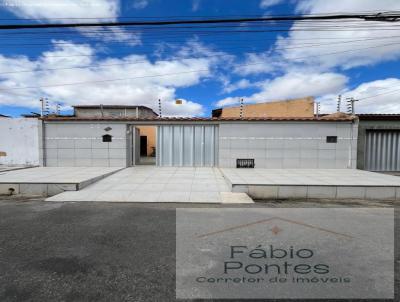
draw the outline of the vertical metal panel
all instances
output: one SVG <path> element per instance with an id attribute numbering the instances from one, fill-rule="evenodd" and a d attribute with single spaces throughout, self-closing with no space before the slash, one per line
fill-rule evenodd
<path id="1" fill-rule="evenodd" d="M 193 138 L 194 128 L 191 126 L 184 126 L 183 129 L 183 166 L 191 166 L 193 161 Z"/>
<path id="2" fill-rule="evenodd" d="M 202 147 L 203 149 L 202 142 L 202 126 L 195 126 L 194 129 L 194 160 L 192 164 L 194 166 L 202 166 L 202 154 L 203 152 Z"/>
<path id="3" fill-rule="evenodd" d="M 214 127 L 204 127 L 203 134 L 204 132 L 204 137 L 208 139 L 204 139 L 204 149 L 203 147 L 204 153 L 203 151 L 204 157 L 204 165 L 207 166 L 213 166 L 214 164 L 213 160 L 214 154 L 214 141 L 215 141 L 213 133 L 214 133 Z"/>
<path id="4" fill-rule="evenodd" d="M 400 156 L 399 152 L 400 150 L 399 146 L 400 142 L 400 131 L 390 130 L 370 130 L 366 132 L 365 155 L 365 166 L 367 170 L 374 171 L 400 171 Z"/>
<path id="5" fill-rule="evenodd" d="M 183 133 L 182 132 L 182 126 L 175 126 L 172 128 L 173 138 L 173 142 L 172 161 L 172 165 L 175 166 L 181 166 L 182 148 L 182 144 L 181 146 Z"/>
<path id="6" fill-rule="evenodd" d="M 156 135 L 156 147 L 157 145 L 156 154 L 156 164 L 159 165 L 162 161 L 161 154 L 158 149 L 162 149 L 163 148 L 161 140 L 162 132 L 161 132 L 162 130 L 160 126 L 157 126 Z"/>
<path id="7" fill-rule="evenodd" d="M 158 146 L 157 151 L 157 165 L 162 166 L 216 166 L 217 150 L 216 144 L 218 140 L 217 129 L 216 131 L 217 126 L 211 125 L 163 125 L 158 126 L 157 137 Z"/>

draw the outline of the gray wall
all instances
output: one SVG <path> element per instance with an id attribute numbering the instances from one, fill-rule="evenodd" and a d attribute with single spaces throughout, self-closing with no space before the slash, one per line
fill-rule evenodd
<path id="1" fill-rule="evenodd" d="M 46 122 L 44 125 L 44 148 L 43 152 L 44 160 L 44 165 L 52 167 L 54 166 L 107 167 L 125 167 L 127 164 L 127 124 L 103 123 L 67 122 Z M 112 142 L 102 142 L 102 135 L 109 134 L 113 136 Z M 112 127 L 111 131 L 105 131 L 105 127 Z"/>
<path id="2" fill-rule="evenodd" d="M 357 123 L 343 122 L 242 122 L 238 123 L 221 123 L 219 129 L 219 167 L 236 167 L 236 158 L 254 158 L 256 168 L 356 168 Z M 326 136 L 338 136 L 338 143 L 326 143 Z"/>
<path id="3" fill-rule="evenodd" d="M 379 121 L 359 120 L 358 136 L 357 159 L 357 169 L 365 169 L 365 153 L 366 133 L 367 130 L 400 130 L 400 121 Z"/>

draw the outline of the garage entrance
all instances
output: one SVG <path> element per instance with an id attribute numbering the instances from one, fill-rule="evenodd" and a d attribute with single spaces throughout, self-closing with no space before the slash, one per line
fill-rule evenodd
<path id="1" fill-rule="evenodd" d="M 365 169 L 371 171 L 400 171 L 400 130 L 367 130 L 366 134 L 365 155 Z"/>
<path id="2" fill-rule="evenodd" d="M 212 167 L 218 165 L 218 126 L 214 125 L 199 125 L 161 125 L 157 126 L 157 166 L 189 166 L 204 167 L 202 166 Z"/>

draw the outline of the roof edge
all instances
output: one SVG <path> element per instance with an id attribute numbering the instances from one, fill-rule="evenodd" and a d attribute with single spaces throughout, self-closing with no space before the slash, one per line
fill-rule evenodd
<path id="1" fill-rule="evenodd" d="M 183 117 L 164 117 L 160 118 L 156 117 L 152 118 L 147 118 L 113 117 L 94 118 L 72 117 L 56 117 L 44 117 L 40 119 L 47 121 L 106 121 L 110 122 L 114 121 L 129 122 L 141 121 L 150 122 L 152 121 L 157 122 L 180 122 L 178 121 L 187 122 L 240 122 L 263 121 L 267 122 L 272 121 L 285 121 L 289 122 L 293 121 L 316 122 L 347 122 L 354 121 L 358 117 L 352 116 L 334 118 L 308 117 L 310 118 L 304 117 L 293 118 L 289 117 L 269 117 L 251 118 L 227 117 L 223 118 Z"/>

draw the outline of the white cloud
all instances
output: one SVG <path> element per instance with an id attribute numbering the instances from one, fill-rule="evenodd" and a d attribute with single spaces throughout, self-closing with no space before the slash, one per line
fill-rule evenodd
<path id="1" fill-rule="evenodd" d="M 245 102 L 264 102 L 288 99 L 293 98 L 311 96 L 321 96 L 333 93 L 339 93 L 344 90 L 348 79 L 346 76 L 335 73 L 312 73 L 290 72 L 282 76 L 257 84 L 260 86 L 260 91 L 249 96 L 242 96 Z M 238 98 L 229 97 L 217 102 L 217 106 L 227 106 L 238 102 Z"/>
<path id="2" fill-rule="evenodd" d="M 176 104 L 174 100 L 169 100 L 166 102 L 162 102 L 162 112 L 164 112 L 166 112 L 168 116 L 196 116 L 204 114 L 204 108 L 201 104 L 190 101 L 183 99 L 179 99 L 183 101 L 181 105 Z M 163 113 L 163 117 L 164 116 L 166 115 Z"/>
<path id="3" fill-rule="evenodd" d="M 388 79 L 379 80 L 363 83 L 354 89 L 346 91 L 343 96 L 345 98 L 350 97 L 361 100 L 355 103 L 356 113 L 400 113 L 400 93 L 399 89 L 400 85 L 400 78 L 386 78 Z M 341 111 L 345 110 L 344 105 Z M 343 104 L 346 102 L 343 99 Z"/>
<path id="4" fill-rule="evenodd" d="M 200 4 L 201 0 L 192 0 L 192 11 L 194 12 L 198 11 L 199 7 L 200 9 Z"/>
<path id="5" fill-rule="evenodd" d="M 309 73 L 291 72 L 270 81 L 265 81 L 261 92 L 254 94 L 249 98 L 256 102 L 261 102 L 266 101 L 308 96 L 318 96 L 339 91 L 341 91 L 345 86 L 348 80 L 347 76 L 335 73 Z"/>
<path id="6" fill-rule="evenodd" d="M 395 36 L 395 23 L 364 21 L 355 19 L 351 21 L 340 21 L 327 25 L 327 23 L 314 21 L 306 22 L 295 22 L 290 31 L 288 37 L 279 37 L 276 47 L 283 58 L 294 64 L 302 64 L 318 66 L 322 70 L 337 67 L 347 69 L 359 66 L 370 65 L 400 58 L 400 37 Z M 381 11 L 400 10 L 400 1 L 396 0 L 377 1 L 373 0 L 356 0 L 352 1 L 344 0 L 329 1 L 323 0 L 300 0 L 297 5 L 296 9 L 298 13 L 309 14 L 346 13 L 352 13 L 366 11 Z M 340 26 L 335 28 L 331 25 Z"/>
<path id="7" fill-rule="evenodd" d="M 222 99 L 218 101 L 217 101 L 215 105 L 218 107 L 224 107 L 234 105 L 239 105 L 240 97 L 229 97 Z"/>
<path id="8" fill-rule="evenodd" d="M 82 28 L 78 29 L 81 34 L 85 36 L 94 40 L 100 40 L 106 42 L 124 42 L 132 46 L 139 45 L 141 44 L 141 32 L 126 32 L 123 28 L 117 27 L 97 27 L 93 28 L 91 27 Z"/>
<path id="9" fill-rule="evenodd" d="M 247 79 L 242 79 L 234 83 L 226 82 L 224 87 L 223 90 L 224 93 L 230 93 L 237 90 L 242 89 L 243 89 L 255 86 L 256 85 L 252 83 Z"/>
<path id="10" fill-rule="evenodd" d="M 263 9 L 280 4 L 281 3 L 285 1 L 282 0 L 262 0 L 260 3 L 260 8 L 264 8 Z"/>
<path id="11" fill-rule="evenodd" d="M 3 7 L 22 18 L 42 19 L 51 20 L 55 22 L 64 23 L 71 22 L 71 19 L 66 18 L 91 18 L 88 22 L 96 21 L 99 18 L 108 18 L 113 21 L 118 16 L 119 8 L 119 0 L 105 0 L 87 1 L 65 0 L 23 0 L 25 1 L 20 1 L 15 5 L 11 5 Z M 54 18 L 64 18 L 66 19 L 60 19 L 54 20 Z"/>
<path id="12" fill-rule="evenodd" d="M 256 74 L 269 73 L 275 70 L 279 62 L 274 61 L 273 57 L 267 53 L 247 53 L 245 56 L 245 60 L 239 64 L 234 65 L 234 72 L 241 75 L 249 75 Z"/>
<path id="13" fill-rule="evenodd" d="M 133 7 L 136 9 L 143 9 L 148 6 L 149 2 L 148 0 L 135 0 L 133 3 Z"/>
<path id="14" fill-rule="evenodd" d="M 13 58 L 0 56 L 0 71 L 7 72 L 36 69 L 34 72 L 0 74 L 0 104 L 37 108 L 39 104 L 38 99 L 43 96 L 47 97 L 52 101 L 57 101 L 66 106 L 78 104 L 140 104 L 156 109 L 158 105 L 158 99 L 161 98 L 163 103 L 163 111 L 165 115 L 198 115 L 204 112 L 203 105 L 191 101 L 185 100 L 182 105 L 175 105 L 176 89 L 195 85 L 208 77 L 212 76 L 212 61 L 204 58 L 198 58 L 187 59 L 176 57 L 171 60 L 159 60 L 152 62 L 145 56 L 132 54 L 121 58 L 108 57 L 100 60 L 94 56 L 84 56 L 96 53 L 90 45 L 78 45 L 64 41 L 54 41 L 65 43 L 55 45 L 55 50 L 44 52 L 37 60 L 30 60 L 24 56 Z M 75 83 L 77 82 L 88 82 L 80 85 L 57 86 L 61 83 Z M 22 87 L 35 87 L 42 86 L 41 88 L 6 90 L 11 88 Z M 85 66 L 91 64 L 90 68 L 75 69 L 69 67 Z M 126 79 L 118 81 L 98 82 L 106 79 Z M 187 72 L 200 70 L 200 72 Z M 153 77 L 155 75 L 168 75 Z"/>
<path id="15" fill-rule="evenodd" d="M 17 2 L 19 4 L 4 7 L 17 16 L 23 18 L 27 18 L 47 21 L 52 23 L 89 22 L 97 22 L 116 21 L 120 10 L 120 0 L 114 0 L 79 1 L 73 0 L 59 0 L 55 1 L 49 0 L 26 0 Z M 112 27 L 108 28 L 98 27 L 87 27 L 77 29 L 81 34 L 89 38 L 110 42 L 110 41 L 123 42 L 132 45 L 136 45 L 140 44 L 140 33 L 130 33 L 121 28 Z"/>
<path id="16" fill-rule="evenodd" d="M 322 0 L 299 0 L 295 10 L 300 13 L 319 14 L 324 14 L 336 12 L 345 13 L 349 13 L 381 11 L 388 11 L 395 10 L 399 9 L 400 5 L 399 1 L 395 0 L 375 1 L 377 0 L 351 0 L 353 1 L 343 0 L 330 1 Z"/>

